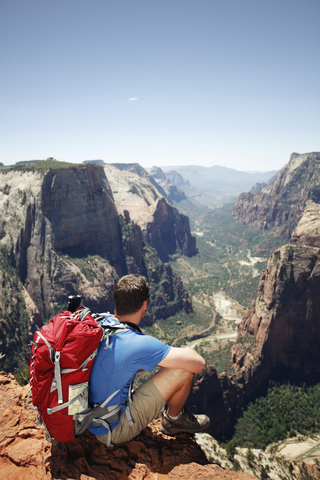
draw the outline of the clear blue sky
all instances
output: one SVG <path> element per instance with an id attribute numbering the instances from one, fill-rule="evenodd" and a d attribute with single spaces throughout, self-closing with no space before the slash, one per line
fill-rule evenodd
<path id="1" fill-rule="evenodd" d="M 320 0 L 39 0 L 0 0 L 0 163 L 11 164 L 21 160 L 42 159 L 52 156 L 61 161 L 81 162 L 87 159 L 102 159 L 108 162 L 139 162 L 143 167 L 175 165 L 219 165 L 244 170 L 277 170 L 287 163 L 292 152 L 303 153 L 320 150 Z"/>

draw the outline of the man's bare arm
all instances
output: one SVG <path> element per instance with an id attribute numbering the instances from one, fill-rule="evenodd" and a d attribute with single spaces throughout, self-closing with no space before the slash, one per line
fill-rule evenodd
<path id="1" fill-rule="evenodd" d="M 194 349 L 190 348 L 183 348 L 171 347 L 170 351 L 166 356 L 159 364 L 159 366 L 169 368 L 180 369 L 185 370 L 192 373 L 197 373 L 201 371 L 206 365 L 205 361 Z"/>

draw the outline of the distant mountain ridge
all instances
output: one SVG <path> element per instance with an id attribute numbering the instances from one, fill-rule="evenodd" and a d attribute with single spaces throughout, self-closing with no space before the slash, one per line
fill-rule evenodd
<path id="1" fill-rule="evenodd" d="M 256 172 L 252 173 L 244 172 L 220 166 L 206 167 L 195 165 L 187 166 L 164 167 L 161 169 L 165 176 L 167 182 L 171 182 L 190 199 L 209 207 L 216 207 L 231 199 L 235 199 L 240 193 L 249 191 L 258 183 L 267 183 L 276 173 L 276 171 L 264 172 L 266 173 Z M 152 168 L 148 173 L 152 175 Z M 162 179 L 159 183 L 164 182 Z"/>
<path id="2" fill-rule="evenodd" d="M 198 165 L 188 165 L 184 166 L 161 167 L 163 171 L 173 170 L 182 175 L 185 180 L 189 180 L 193 185 L 202 188 L 208 181 L 214 180 L 243 183 L 252 184 L 259 182 L 267 181 L 278 171 L 258 172 L 260 171 L 252 172 L 248 172 L 222 166 L 216 165 L 209 167 Z"/>
<path id="3" fill-rule="evenodd" d="M 216 165 L 211 167 L 207 167 L 199 165 L 173 166 L 160 167 L 156 166 L 151 168 L 143 169 L 138 163 L 126 164 L 109 163 L 118 168 L 133 171 L 141 176 L 146 176 L 146 171 L 150 180 L 169 201 L 175 205 L 187 199 L 209 207 L 215 207 L 231 199 L 235 199 L 240 193 L 249 191 L 254 187 L 256 183 L 267 183 L 278 171 L 260 172 L 245 172 L 234 169 Z M 103 160 L 88 160 L 83 163 L 89 164 L 107 165 Z"/>

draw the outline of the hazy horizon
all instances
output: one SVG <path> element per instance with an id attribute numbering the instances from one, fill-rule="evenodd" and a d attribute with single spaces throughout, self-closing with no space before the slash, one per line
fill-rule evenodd
<path id="1" fill-rule="evenodd" d="M 224 166 L 220 165 L 195 165 L 190 164 L 186 165 L 164 165 L 159 167 L 158 165 L 153 165 L 150 167 L 144 167 L 138 162 L 106 162 L 102 159 L 86 159 L 80 162 L 71 162 L 69 163 L 81 164 L 87 162 L 103 161 L 107 164 L 118 164 L 116 163 L 125 164 L 138 164 L 144 168 L 147 171 L 151 170 L 153 167 L 157 167 L 161 168 L 165 172 L 171 170 L 187 167 L 192 168 L 190 167 L 205 168 L 215 168 L 215 167 L 228 169 L 237 171 L 243 173 L 253 174 L 262 173 L 266 173 L 274 171 L 278 171 L 274 169 L 266 170 L 250 170 L 252 171 L 245 170 L 241 170 L 231 167 Z M 13 166 L 17 163 L 24 162 L 28 162 L 43 161 L 48 159 L 49 157 L 45 159 L 27 159 L 17 160 L 17 162 L 10 164 L 3 164 L 6 166 Z M 53 156 L 54 160 L 63 162 L 64 160 L 55 159 Z"/>

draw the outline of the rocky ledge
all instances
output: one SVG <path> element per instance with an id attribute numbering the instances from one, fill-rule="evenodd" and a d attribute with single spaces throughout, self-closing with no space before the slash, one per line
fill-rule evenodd
<path id="1" fill-rule="evenodd" d="M 186 433 L 173 438 L 162 435 L 158 429 L 159 420 L 155 420 L 135 439 L 116 447 L 108 448 L 97 441 L 94 436 L 87 432 L 79 438 L 67 444 L 56 442 L 52 444 L 46 441 L 44 430 L 35 425 L 36 412 L 31 412 L 31 405 L 25 410 L 25 402 L 30 386 L 20 387 L 12 375 L 1 372 L 0 377 L 0 466 L 1 478 L 25 480 L 58 480 L 62 479 L 95 480 L 179 480 L 189 479 L 210 480 L 253 480 L 257 477 L 247 473 L 236 473 L 209 462 L 196 442 Z"/>

